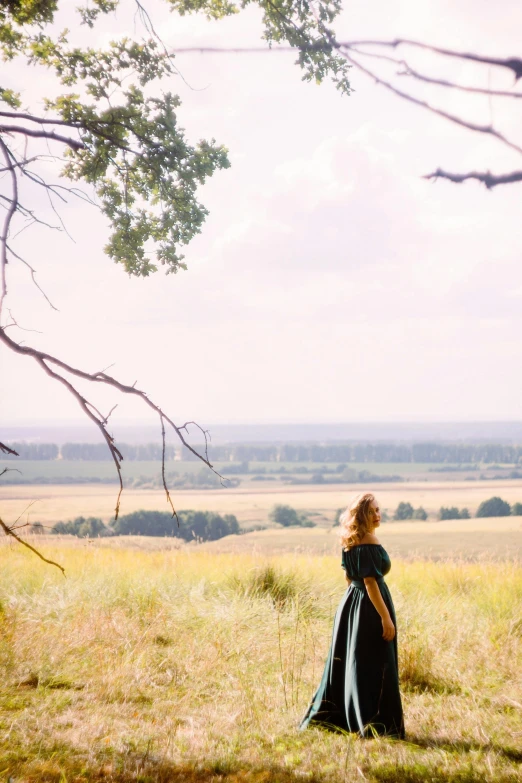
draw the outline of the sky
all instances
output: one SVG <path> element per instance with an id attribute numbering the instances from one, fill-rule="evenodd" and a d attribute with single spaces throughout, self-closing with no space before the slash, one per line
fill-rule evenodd
<path id="1" fill-rule="evenodd" d="M 390 95 L 359 73 L 351 72 L 353 95 L 341 96 L 332 86 L 303 83 L 292 54 L 180 54 L 176 61 L 183 75 L 165 86 L 182 97 L 178 120 L 192 142 L 211 137 L 228 147 L 232 168 L 217 173 L 199 192 L 210 213 L 202 232 L 185 251 L 189 271 L 134 280 L 102 254 L 108 231 L 104 217 L 80 202 L 64 205 L 61 214 L 72 237 L 40 228 L 27 230 L 16 239 L 16 248 L 38 269 L 38 280 L 60 312 L 50 310 L 22 268 L 12 265 L 8 303 L 20 325 L 42 333 L 10 330 L 10 334 L 92 372 L 107 367 L 119 379 L 140 386 L 178 422 L 196 418 L 200 423 L 362 421 L 513 420 L 521 418 L 522 239 L 520 233 L 520 185 L 488 191 L 475 182 L 459 186 L 421 178 L 440 166 L 450 171 L 520 169 L 519 156 L 487 137 L 460 129 Z M 336 24 L 338 39 L 409 37 L 448 47 L 504 56 L 517 54 L 522 7 L 505 1 L 502 14 L 486 0 L 353 0 Z M 0 349 L 0 424 L 79 420 L 77 403 L 27 359 Z M 200 17 L 176 17 L 158 0 L 148 6 L 160 34 L 169 46 L 259 46 L 262 28 L 259 10 L 251 8 L 234 18 L 210 23 Z M 520 108 L 513 103 L 453 92 L 447 96 L 436 88 L 425 94 L 434 103 L 514 133 L 520 125 Z M 455 74 L 465 83 L 511 87 L 510 75 L 464 65 L 450 73 L 447 62 L 418 55 L 414 63 L 444 78 Z M 88 397 L 107 410 L 118 402 L 113 423 L 148 420 L 146 409 L 95 388 Z M 98 44 L 134 29 L 123 9 L 100 30 Z M 29 68 L 10 70 L 12 81 L 36 107 L 35 80 Z M 44 201 L 37 204 L 44 219 L 53 217 Z"/>

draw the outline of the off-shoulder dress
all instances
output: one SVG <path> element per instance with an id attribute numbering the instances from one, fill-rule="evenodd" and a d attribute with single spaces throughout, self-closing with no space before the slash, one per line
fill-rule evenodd
<path id="1" fill-rule="evenodd" d="M 342 566 L 352 581 L 341 600 L 335 615 L 332 640 L 321 682 L 300 725 L 301 729 L 314 726 L 357 733 L 363 737 L 370 737 L 376 734 L 404 738 L 404 723 L 399 684 L 397 648 L 397 634 L 391 642 L 382 639 L 382 623 L 379 614 L 368 596 L 363 579 L 374 576 L 395 627 L 396 619 L 392 598 L 384 578 L 391 568 L 391 561 L 385 549 L 380 544 L 362 544 L 342 552 Z"/>

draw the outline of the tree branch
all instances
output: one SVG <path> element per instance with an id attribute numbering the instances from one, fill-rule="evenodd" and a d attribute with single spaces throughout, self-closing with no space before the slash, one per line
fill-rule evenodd
<path id="1" fill-rule="evenodd" d="M 12 197 L 6 215 L 2 232 L 2 247 L 0 253 L 0 318 L 1 316 L 4 299 L 7 294 L 6 267 L 8 262 L 7 253 L 7 240 L 9 235 L 11 222 L 17 210 L 19 197 L 18 190 L 18 183 L 12 160 L 7 146 L 0 135 L 0 148 L 6 163 L 6 167 L 10 174 L 12 186 Z"/>
<path id="2" fill-rule="evenodd" d="M 19 126 L 0 125 L 0 132 L 7 133 L 21 134 L 27 137 L 42 138 L 53 141 L 57 141 L 68 146 L 75 151 L 85 149 L 85 145 L 82 141 L 73 139 L 69 137 L 64 136 L 53 131 L 35 130 Z"/>
<path id="3" fill-rule="evenodd" d="M 470 172 L 463 174 L 456 174 L 450 173 L 438 168 L 436 171 L 423 177 L 424 179 L 435 180 L 439 178 L 443 178 L 458 184 L 470 179 L 474 179 L 483 183 L 487 189 L 491 189 L 499 185 L 510 184 L 522 181 L 522 171 L 515 171 L 500 175 L 495 175 L 490 172 Z"/>
<path id="4" fill-rule="evenodd" d="M 10 454 L 15 456 L 19 456 L 19 453 L 9 447 L 1 442 L 0 443 L 0 451 L 4 453 Z"/>
<path id="5" fill-rule="evenodd" d="M 65 569 L 60 564 L 45 557 L 35 548 L 24 540 L 14 532 L 14 529 L 5 524 L 0 517 L 0 527 L 4 532 L 6 536 L 11 536 L 18 542 L 27 548 L 39 557 L 44 562 L 58 568 L 65 577 Z"/>
<path id="6" fill-rule="evenodd" d="M 172 428 L 183 445 L 195 456 L 205 464 L 223 481 L 223 476 L 212 465 L 208 456 L 208 432 L 194 422 L 188 422 L 178 427 L 169 416 L 142 391 L 121 382 L 103 372 L 89 373 L 72 366 L 49 354 L 28 346 L 18 344 L 8 336 L 4 328 L 0 327 L 0 341 L 16 353 L 33 358 L 45 373 L 66 387 L 79 404 L 83 411 L 99 429 L 109 449 L 117 471 L 120 485 L 115 508 L 115 520 L 118 517 L 123 486 L 121 464 L 123 458 L 107 428 L 107 417 L 103 417 L 97 410 L 78 390 L 68 379 L 51 367 L 51 365 L 69 374 L 84 380 L 109 386 L 122 393 L 138 397 L 159 416 L 163 431 L 165 421 Z M 185 438 L 182 431 L 191 423 L 198 427 L 205 436 L 205 456 L 201 455 Z M 165 479 L 165 448 L 163 448 L 162 465 L 162 473 L 167 501 L 173 510 L 173 515 L 177 517 Z M 164 436 L 162 432 L 162 441 L 164 444 Z"/>
<path id="7" fill-rule="evenodd" d="M 516 82 L 522 77 L 522 59 L 517 57 L 503 58 L 495 58 L 469 53 L 461 52 L 431 45 L 408 39 L 396 39 L 391 41 L 373 40 L 360 40 L 344 42 L 340 42 L 339 46 L 350 48 L 361 46 L 376 46 L 396 48 L 402 45 L 419 48 L 449 57 L 471 61 L 482 64 L 505 68 L 510 70 L 514 73 Z"/>
<path id="8" fill-rule="evenodd" d="M 522 148 L 510 140 L 498 131 L 491 125 L 481 125 L 467 121 L 442 109 L 433 106 L 427 102 L 397 88 L 389 82 L 381 78 L 376 74 L 368 69 L 356 60 L 353 56 L 354 52 L 344 49 L 343 45 L 335 43 L 344 57 L 355 67 L 375 81 L 378 84 L 384 87 L 398 96 L 410 102 L 423 108 L 436 115 L 469 130 L 492 136 L 510 148 L 522 154 Z"/>

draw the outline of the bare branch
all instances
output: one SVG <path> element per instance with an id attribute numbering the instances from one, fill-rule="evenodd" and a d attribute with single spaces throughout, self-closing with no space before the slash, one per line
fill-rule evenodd
<path id="1" fill-rule="evenodd" d="M 179 529 L 179 518 L 176 511 L 172 501 L 170 493 L 166 482 L 165 467 L 166 439 L 166 435 L 164 423 L 164 416 L 160 411 L 159 417 L 160 417 L 162 441 L 162 467 L 161 471 L 162 475 L 162 481 L 167 500 L 170 505 L 172 509 L 173 515 L 176 518 Z"/>
<path id="2" fill-rule="evenodd" d="M 48 303 L 50 307 L 54 310 L 58 312 L 58 308 L 54 306 L 45 292 L 38 283 L 36 279 L 36 270 L 22 257 L 18 254 L 6 243 L 6 248 L 9 252 L 12 255 L 24 264 L 30 271 L 31 276 L 34 284 L 41 293 Z"/>
<path id="3" fill-rule="evenodd" d="M 77 401 L 84 412 L 98 428 L 107 444 L 115 465 L 118 474 L 120 486 L 115 509 L 115 519 L 118 518 L 121 494 L 123 490 L 121 463 L 123 457 L 114 442 L 113 438 L 108 432 L 106 427 L 107 421 L 97 410 L 76 388 L 68 379 L 51 367 L 53 366 L 69 374 L 84 380 L 109 386 L 124 394 L 130 394 L 139 398 L 159 416 L 163 429 L 165 421 L 172 428 L 184 446 L 193 454 L 205 464 L 223 481 L 221 474 L 214 468 L 209 459 L 208 452 L 209 433 L 195 422 L 187 422 L 181 426 L 177 426 L 169 416 L 157 405 L 149 399 L 146 393 L 132 386 L 126 385 L 104 372 L 99 372 L 91 374 L 72 366 L 49 354 L 31 347 L 18 344 L 7 335 L 4 328 L 0 327 L 0 341 L 16 353 L 33 358 L 48 375 L 65 386 Z M 182 432 L 191 424 L 198 427 L 205 437 L 205 456 L 201 455 L 186 439 Z M 165 480 L 164 487 L 168 502 L 176 515 Z"/>
<path id="4" fill-rule="evenodd" d="M 4 453 L 10 454 L 16 456 L 20 456 L 19 453 L 12 449 L 6 445 L 0 442 L 0 450 Z"/>
<path id="5" fill-rule="evenodd" d="M 18 208 L 18 183 L 17 178 L 9 152 L 9 149 L 0 136 L 0 146 L 7 168 L 10 172 L 12 187 L 12 195 L 5 219 L 1 235 L 2 245 L 0 259 L 0 317 L 2 310 L 3 302 L 7 294 L 6 271 L 6 267 L 8 262 L 7 253 L 7 241 L 10 230 L 11 222 Z"/>
<path id="6" fill-rule="evenodd" d="M 11 320 L 9 323 L 4 326 L 4 330 L 13 326 L 23 331 L 32 332 L 40 334 L 43 333 L 39 330 L 27 328 L 20 326 L 11 311 L 8 307 L 7 311 Z"/>
<path id="7" fill-rule="evenodd" d="M 39 551 L 16 534 L 12 528 L 5 524 L 0 517 L 0 526 L 4 532 L 6 536 L 10 536 L 37 555 L 42 561 L 46 563 L 54 566 L 58 568 L 62 573 L 65 578 L 65 569 L 61 565 L 56 562 L 46 558 Z"/>
<path id="8" fill-rule="evenodd" d="M 522 98 L 522 93 L 515 92 L 508 90 L 501 90 L 463 85 L 448 80 L 433 78 L 420 73 L 412 68 L 407 61 L 386 55 L 381 54 L 374 52 L 362 50 L 353 46 L 349 46 L 344 44 L 339 45 L 344 46 L 359 55 L 392 63 L 404 69 L 403 71 L 398 71 L 396 75 L 401 76 L 411 77 L 426 83 L 444 87 L 450 89 L 456 89 L 465 92 L 477 94 L 481 94 L 496 97 L 504 97 L 516 99 Z"/>
<path id="9" fill-rule="evenodd" d="M 496 58 L 488 57 L 471 53 L 466 53 L 430 45 L 421 42 L 408 39 L 396 39 L 391 41 L 373 40 L 359 40 L 344 42 L 339 42 L 338 46 L 349 48 L 364 46 L 376 46 L 396 48 L 402 45 L 419 48 L 449 57 L 471 61 L 487 65 L 509 69 L 514 73 L 516 82 L 522 77 L 522 59 L 517 57 L 503 58 Z"/>
<path id="10" fill-rule="evenodd" d="M 68 146 L 75 151 L 85 149 L 85 144 L 81 141 L 77 140 L 58 134 L 54 131 L 34 130 L 26 128 L 22 126 L 16 126 L 0 125 L 0 132 L 19 134 L 26 136 L 37 138 L 44 138 L 53 141 L 57 141 Z"/>
<path id="11" fill-rule="evenodd" d="M 22 475 L 21 471 L 19 469 L 15 468 L 9 468 L 5 467 L 0 473 L 0 477 L 1 476 L 8 472 L 17 472 L 21 475 Z"/>
<path id="12" fill-rule="evenodd" d="M 439 168 L 434 172 L 423 177 L 424 179 L 433 180 L 440 178 L 446 179 L 454 183 L 461 183 L 470 179 L 474 179 L 484 184 L 487 189 L 491 189 L 499 185 L 510 184 L 522 181 L 522 171 L 515 171 L 500 175 L 495 175 L 490 172 L 470 172 L 463 174 L 455 174 L 447 172 Z"/>
<path id="13" fill-rule="evenodd" d="M 341 44 L 336 44 L 343 56 L 355 67 L 375 81 L 377 83 L 405 100 L 421 107 L 438 116 L 469 130 L 492 136 L 510 148 L 522 154 L 522 148 L 510 140 L 490 125 L 481 125 L 467 121 L 442 109 L 433 106 L 427 102 L 397 88 L 389 82 L 381 78 L 375 73 L 369 70 L 354 58 L 354 52 L 344 49 Z"/>

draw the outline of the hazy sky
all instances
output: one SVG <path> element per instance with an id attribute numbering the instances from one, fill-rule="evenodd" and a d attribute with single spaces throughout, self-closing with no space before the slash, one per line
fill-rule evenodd
<path id="1" fill-rule="evenodd" d="M 111 364 L 118 379 L 140 385 L 178 421 L 195 418 L 206 424 L 214 422 L 439 419 L 511 419 L 521 417 L 522 238 L 520 232 L 522 186 L 510 186 L 489 192 L 474 183 L 460 186 L 420 178 L 440 165 L 452 171 L 520 168 L 519 157 L 482 136 L 466 132 L 393 97 L 352 70 L 353 96 L 343 98 L 329 85 L 304 84 L 292 54 L 179 56 L 178 64 L 187 83 L 177 78 L 167 87 L 182 97 L 179 119 L 191 140 L 214 137 L 229 148 L 233 168 L 216 174 L 200 194 L 210 213 L 202 234 L 185 251 L 189 270 L 166 278 L 162 272 L 147 280 L 132 279 L 103 255 L 106 223 L 94 210 L 73 202 L 62 213 L 75 242 L 53 231 L 29 230 L 17 239 L 17 248 L 38 267 L 40 281 L 61 312 L 50 312 L 22 270 L 13 267 L 9 303 L 21 325 L 44 333 L 10 333 L 93 372 Z M 486 0 L 354 0 L 337 25 L 339 39 L 408 36 L 451 47 L 503 56 L 518 54 L 522 12 L 519 2 L 503 2 L 502 13 Z M 77 404 L 26 359 L 1 352 L 1 422 L 78 418 Z M 258 45 L 262 26 L 256 8 L 222 23 L 167 15 L 164 3 L 149 4 L 159 30 L 169 45 Z M 491 115 L 504 130 L 520 127 L 520 109 L 509 103 L 453 93 L 448 97 L 434 90 L 429 100 L 487 123 Z M 104 407 L 120 401 L 119 417 L 145 419 L 147 412 L 116 397 L 91 393 Z M 487 86 L 488 72 L 462 67 L 458 77 Z M 510 86 L 510 75 L 494 72 L 488 76 L 494 86 Z M 130 28 L 122 12 L 106 37 Z M 431 72 L 447 77 L 447 63 L 437 62 Z M 31 71 L 17 72 L 19 86 L 33 79 Z M 42 201 L 42 216 L 52 217 Z"/>

